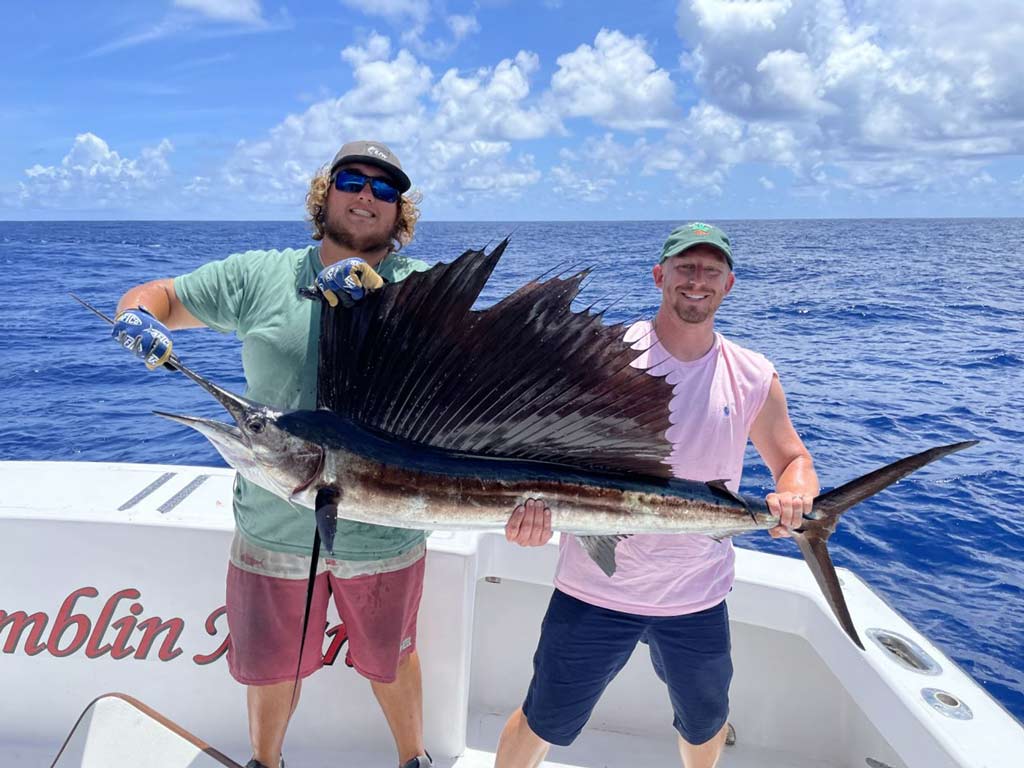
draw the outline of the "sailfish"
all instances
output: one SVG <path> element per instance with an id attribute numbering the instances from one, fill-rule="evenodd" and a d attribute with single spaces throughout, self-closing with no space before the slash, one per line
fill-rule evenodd
<path id="1" fill-rule="evenodd" d="M 640 533 L 702 534 L 720 539 L 779 525 L 763 498 L 735 493 L 722 482 L 699 482 L 674 477 L 666 460 L 672 449 L 666 437 L 673 388 L 665 379 L 633 365 L 639 352 L 624 340 L 626 326 L 605 323 L 602 311 L 571 308 L 589 272 L 532 280 L 485 310 L 472 308 L 508 244 L 507 239 L 490 251 L 473 250 L 369 294 L 352 308 L 321 306 L 317 409 L 286 412 L 256 403 L 213 384 L 173 358 L 170 363 L 213 395 L 234 418 L 234 426 L 205 418 L 159 413 L 204 434 L 230 465 L 256 484 L 317 514 L 318 535 L 331 550 L 337 516 L 374 524 L 430 530 L 503 529 L 513 508 L 528 497 L 542 498 L 551 509 L 551 528 L 577 539 L 609 579 L 615 579 L 617 543 Z M 826 544 L 845 511 L 935 460 L 977 443 L 967 441 L 932 448 L 902 459 L 816 497 L 812 514 L 793 536 L 838 623 L 857 646 L 863 649 Z"/>

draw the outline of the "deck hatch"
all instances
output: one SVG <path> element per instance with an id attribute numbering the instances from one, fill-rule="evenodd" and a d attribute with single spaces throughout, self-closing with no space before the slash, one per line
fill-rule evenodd
<path id="1" fill-rule="evenodd" d="M 918 673 L 928 675 L 939 675 L 942 671 L 941 666 L 925 651 L 911 639 L 891 631 L 877 628 L 867 629 L 866 634 L 894 660 L 905 668 Z"/>

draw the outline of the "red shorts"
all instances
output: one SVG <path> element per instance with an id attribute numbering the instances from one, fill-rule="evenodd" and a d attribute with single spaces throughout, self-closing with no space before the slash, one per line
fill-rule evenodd
<path id="1" fill-rule="evenodd" d="M 416 648 L 416 624 L 424 577 L 425 548 L 421 545 L 408 553 L 381 561 L 364 562 L 338 561 L 321 558 L 313 595 L 300 674 L 304 678 L 322 667 L 329 595 L 333 595 L 335 605 L 348 633 L 349 655 L 356 671 L 370 680 L 387 683 L 395 681 L 399 661 Z M 227 579 L 227 617 L 230 635 L 227 656 L 230 674 L 244 685 L 266 685 L 294 680 L 298 658 L 307 589 L 309 557 L 274 552 L 255 546 L 236 533 Z M 307 577 L 294 578 L 305 567 Z"/>

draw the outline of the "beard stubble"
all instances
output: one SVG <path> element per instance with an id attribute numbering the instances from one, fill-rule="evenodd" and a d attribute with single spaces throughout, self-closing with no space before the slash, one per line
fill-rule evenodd
<path id="1" fill-rule="evenodd" d="M 324 236 L 336 244 L 358 253 L 372 253 L 391 246 L 398 223 L 397 218 L 391 232 L 382 234 L 372 234 L 360 236 L 354 233 L 342 223 L 332 219 L 328 211 L 324 221 Z"/>

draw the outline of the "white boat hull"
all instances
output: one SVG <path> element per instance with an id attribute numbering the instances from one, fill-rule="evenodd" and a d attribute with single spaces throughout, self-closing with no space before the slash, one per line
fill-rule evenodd
<path id="1" fill-rule="evenodd" d="M 50 764 L 85 705 L 102 693 L 118 690 L 137 698 L 241 763 L 248 758 L 244 689 L 230 678 L 222 652 L 227 629 L 222 610 L 227 556 L 232 535 L 230 471 L 195 467 L 43 462 L 0 462 L 0 612 L 0 765 L 10 768 Z M 852 615 L 863 634 L 878 627 L 912 640 L 941 670 L 935 675 L 907 669 L 875 641 L 858 651 L 837 626 L 804 564 L 800 560 L 738 550 L 736 588 L 729 598 L 735 662 L 731 717 L 740 738 L 722 760 L 722 766 L 877 766 L 936 768 L 947 766 L 1021 766 L 1024 729 L 975 683 L 850 572 L 840 569 Z M 489 766 L 503 719 L 523 700 L 556 558 L 555 546 L 527 550 L 507 544 L 499 534 L 443 533 L 431 535 L 419 628 L 419 649 L 423 660 L 426 742 L 440 766 Z M 394 762 L 392 741 L 366 682 L 343 665 L 343 649 L 333 666 L 307 680 L 285 747 L 291 765 L 385 765 Z M 586 731 L 572 748 L 552 750 L 549 765 L 670 765 L 678 762 L 668 700 L 641 646 L 600 702 Z M 943 714 L 922 695 L 923 689 L 943 690 L 963 703 Z"/>

